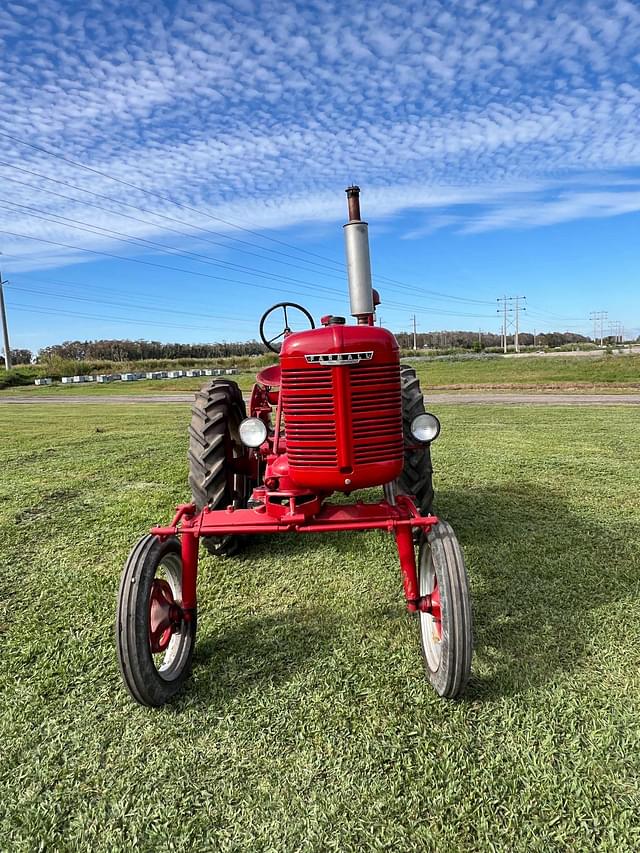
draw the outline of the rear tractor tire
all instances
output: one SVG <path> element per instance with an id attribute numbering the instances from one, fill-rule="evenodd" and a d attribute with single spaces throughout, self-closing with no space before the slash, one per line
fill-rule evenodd
<path id="1" fill-rule="evenodd" d="M 403 431 L 405 449 L 403 470 L 397 481 L 398 491 L 402 494 L 415 496 L 416 504 L 422 515 L 432 514 L 434 497 L 433 480 L 433 471 L 429 445 L 416 446 L 416 441 L 411 432 L 411 422 L 419 415 L 425 412 L 423 393 L 414 368 L 408 365 L 400 364 L 401 378 Z"/>
<path id="2" fill-rule="evenodd" d="M 198 392 L 192 410 L 192 418 L 189 430 L 189 482 L 194 503 L 199 511 L 206 507 L 214 510 L 223 509 L 232 504 L 239 508 L 245 508 L 251 493 L 251 483 L 248 477 L 234 473 L 231 466 L 235 458 L 247 452 L 239 440 L 239 425 L 246 416 L 246 406 L 239 388 L 235 382 L 224 380 L 212 380 Z M 202 537 L 202 542 L 209 553 L 215 556 L 230 556 L 238 550 L 238 537 L 227 535 L 218 537 Z"/>

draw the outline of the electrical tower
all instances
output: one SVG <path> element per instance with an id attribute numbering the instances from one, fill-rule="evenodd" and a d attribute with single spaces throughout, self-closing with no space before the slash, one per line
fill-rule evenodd
<path id="1" fill-rule="evenodd" d="M 417 334 L 416 315 L 414 314 L 412 315 L 413 329 L 413 350 L 416 351 L 417 349 Z"/>
<path id="2" fill-rule="evenodd" d="M 623 343 L 623 327 L 621 321 L 611 321 L 609 328 L 609 334 L 613 339 L 613 343 Z"/>
<path id="3" fill-rule="evenodd" d="M 597 332 L 599 327 L 600 346 L 603 346 L 604 334 L 604 321 L 608 319 L 608 311 L 599 311 L 597 312 L 591 312 L 589 316 L 593 323 L 594 335 L 594 342 L 596 342 L 598 336 Z"/>
<path id="4" fill-rule="evenodd" d="M 527 309 L 521 305 L 521 301 L 527 300 L 525 296 L 505 296 L 496 299 L 498 303 L 502 303 L 502 307 L 497 310 L 497 313 L 502 315 L 502 341 L 504 354 L 507 352 L 508 329 L 512 327 L 514 334 L 514 341 L 515 353 L 519 352 L 520 312 Z"/>

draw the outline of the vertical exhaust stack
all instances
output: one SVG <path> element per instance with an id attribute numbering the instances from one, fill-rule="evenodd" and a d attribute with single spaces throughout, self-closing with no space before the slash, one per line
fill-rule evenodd
<path id="1" fill-rule="evenodd" d="M 351 186 L 346 189 L 348 205 L 349 222 L 344 225 L 345 246 L 350 298 L 351 313 L 357 320 L 358 324 L 368 324 L 374 312 L 374 303 L 371 274 L 368 234 L 368 224 L 360 219 L 359 186 Z"/>

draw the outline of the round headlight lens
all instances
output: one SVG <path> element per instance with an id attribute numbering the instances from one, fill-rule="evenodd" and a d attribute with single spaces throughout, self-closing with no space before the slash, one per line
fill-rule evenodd
<path id="1" fill-rule="evenodd" d="M 428 413 L 423 413 L 414 418 L 411 424 L 411 433 L 419 442 L 430 442 L 435 440 L 438 436 L 440 432 L 440 423 L 438 419 L 435 415 Z"/>
<path id="2" fill-rule="evenodd" d="M 253 448 L 259 447 L 265 440 L 267 436 L 267 428 L 263 421 L 253 416 L 242 421 L 239 426 L 239 433 L 242 443 L 246 446 Z"/>

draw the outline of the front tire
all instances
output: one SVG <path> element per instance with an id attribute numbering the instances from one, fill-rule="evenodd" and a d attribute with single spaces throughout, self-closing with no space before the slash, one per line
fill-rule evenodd
<path id="1" fill-rule="evenodd" d="M 470 676 L 473 641 L 472 632 L 472 617 L 468 578 L 461 548 L 453 530 L 447 522 L 439 521 L 420 544 L 418 574 L 420 596 L 431 595 L 437 609 L 433 614 L 419 612 L 422 651 L 427 674 L 436 692 L 442 697 L 453 699 L 462 694 Z"/>
<path id="2" fill-rule="evenodd" d="M 182 563 L 180 542 L 175 536 L 163 541 L 150 534 L 141 538 L 129 555 L 122 574 L 118 598 L 116 628 L 116 644 L 120 670 L 126 686 L 133 698 L 141 705 L 155 707 L 162 706 L 178 693 L 189 675 L 196 634 L 196 614 L 187 622 L 182 617 Z"/>
<path id="3" fill-rule="evenodd" d="M 422 515 L 431 515 L 433 508 L 434 495 L 433 482 L 433 471 L 429 444 L 416 447 L 417 443 L 411 432 L 411 422 L 419 415 L 425 412 L 423 393 L 414 368 L 409 365 L 400 364 L 401 378 L 403 433 L 405 447 L 403 471 L 397 481 L 398 491 L 402 494 L 413 496 Z"/>

